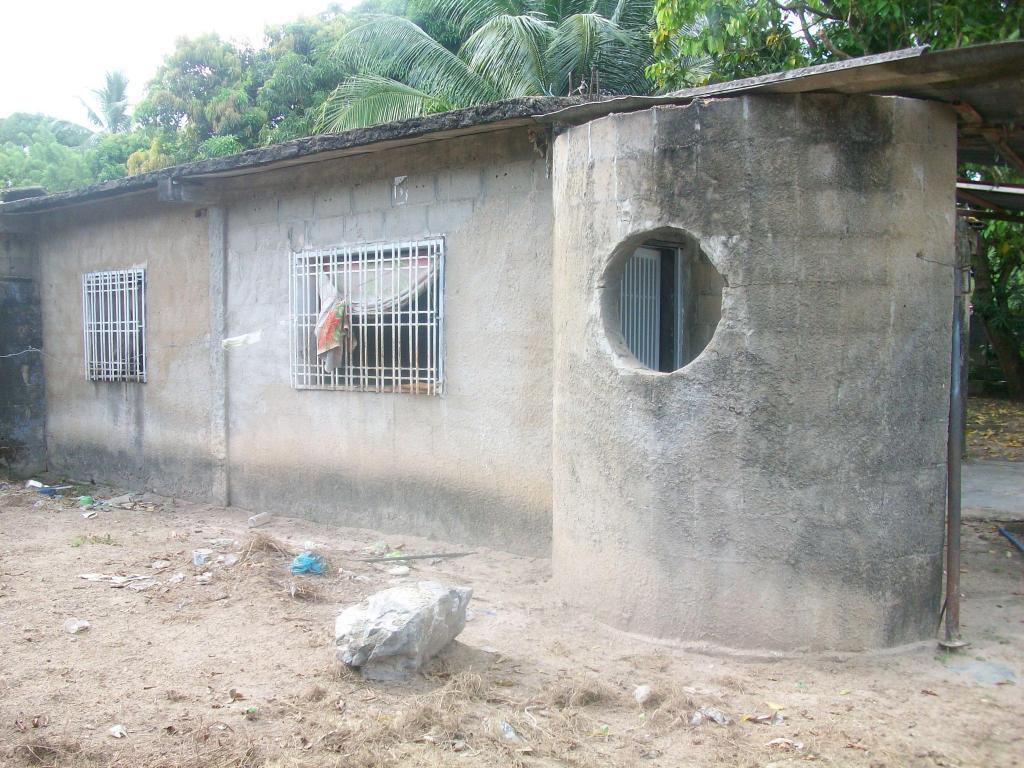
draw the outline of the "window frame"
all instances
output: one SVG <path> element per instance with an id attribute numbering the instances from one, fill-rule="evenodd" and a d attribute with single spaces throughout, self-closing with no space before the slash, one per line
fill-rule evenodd
<path id="1" fill-rule="evenodd" d="M 299 390 L 341 391 L 442 395 L 444 390 L 445 370 L 444 296 L 446 244 L 444 236 L 428 236 L 424 238 L 339 244 L 291 253 L 288 262 L 290 347 L 289 376 L 292 388 Z M 389 269 L 394 281 L 400 280 L 401 270 L 408 269 L 414 286 L 419 276 L 419 262 L 425 258 L 427 262 L 423 287 L 409 296 L 415 308 L 397 304 L 394 312 L 355 310 L 350 316 L 356 348 L 348 357 L 343 369 L 327 370 L 317 354 L 313 331 L 321 309 L 320 276 L 326 273 L 336 282 L 344 272 L 351 281 L 352 263 L 376 264 L 374 274 L 384 275 L 383 269 Z M 421 331 L 426 344 L 425 361 L 419 358 Z M 372 347 L 373 363 L 359 356 L 370 352 Z M 357 269 L 359 276 L 368 275 L 368 271 Z M 403 365 L 404 355 L 408 355 L 408 365 Z"/>
<path id="2" fill-rule="evenodd" d="M 130 268 L 93 271 L 82 273 L 83 361 L 86 380 L 98 382 L 124 382 L 147 383 L 146 310 L 146 294 L 147 278 L 145 265 Z"/>

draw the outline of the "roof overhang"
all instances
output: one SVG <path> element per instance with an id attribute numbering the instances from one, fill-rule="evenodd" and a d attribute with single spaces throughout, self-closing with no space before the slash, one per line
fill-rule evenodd
<path id="1" fill-rule="evenodd" d="M 662 96 L 628 96 L 589 101 L 578 98 L 542 97 L 517 99 L 333 134 L 314 136 L 228 156 L 183 165 L 51 195 L 0 204 L 0 223 L 11 214 L 38 214 L 116 197 L 151 192 L 161 186 L 189 182 L 201 184 L 222 178 L 260 172 L 486 132 L 542 124 L 580 124 L 612 113 L 635 111 L 662 105 L 686 105 L 697 99 L 725 98 L 751 94 L 833 93 L 891 95 L 942 102 L 957 110 L 960 122 L 958 153 L 960 162 L 1009 165 L 1024 174 L 1024 40 L 932 52 L 925 48 L 913 48 L 680 91 Z"/>

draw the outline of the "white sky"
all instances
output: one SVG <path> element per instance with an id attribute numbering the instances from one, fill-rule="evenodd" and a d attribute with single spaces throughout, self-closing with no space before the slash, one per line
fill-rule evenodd
<path id="1" fill-rule="evenodd" d="M 129 95 L 132 106 L 140 99 L 145 83 L 152 78 L 164 56 L 172 51 L 176 38 L 217 31 L 224 38 L 261 44 L 263 27 L 325 10 L 331 0 L 166 0 L 157 3 L 144 0 L 0 0 L 0 118 L 15 112 L 40 112 L 88 126 L 79 96 L 89 100 L 91 89 L 103 86 L 106 70 L 122 69 L 129 78 Z M 340 5 L 350 8 L 356 0 L 341 0 Z"/>

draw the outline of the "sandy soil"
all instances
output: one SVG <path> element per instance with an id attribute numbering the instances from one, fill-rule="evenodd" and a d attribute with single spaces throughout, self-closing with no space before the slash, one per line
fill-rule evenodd
<path id="1" fill-rule="evenodd" d="M 244 512 L 154 498 L 131 509 L 105 508 L 85 520 L 73 499 L 48 499 L 14 485 L 0 489 L 0 765 L 109 766 L 546 766 L 848 766 L 1024 766 L 1021 678 L 1024 666 L 1024 562 L 987 523 L 965 529 L 963 625 L 971 648 L 952 656 L 929 644 L 888 655 L 761 660 L 704 655 L 629 638 L 602 627 L 562 605 L 549 591 L 549 562 L 485 550 L 461 559 L 413 562 L 410 578 L 473 586 L 472 619 L 458 642 L 421 678 L 406 684 L 370 684 L 344 669 L 332 656 L 333 620 L 339 608 L 400 580 L 381 567 L 356 561 L 378 542 L 412 553 L 458 550 L 454 545 L 280 518 L 258 531 L 296 550 L 312 542 L 333 564 L 328 576 L 291 577 L 285 569 L 290 557 L 249 538 Z M 89 573 L 149 576 L 156 582 L 141 591 L 78 578 Z M 204 547 L 241 558 L 233 565 L 193 568 L 191 550 Z M 699 706 L 715 706 L 735 720 L 727 725 L 688 723 Z M 651 685 L 655 699 L 641 708 L 632 695 L 639 684 Z M 780 711 L 782 722 L 771 726 L 742 718 Z M 88 630 L 70 635 L 63 626 L 70 617 L 89 621 Z M 502 738 L 502 722 L 511 726 L 518 740 Z M 110 735 L 115 724 L 127 731 L 121 739 Z M 201 571 L 213 574 L 209 584 L 196 581 Z"/>

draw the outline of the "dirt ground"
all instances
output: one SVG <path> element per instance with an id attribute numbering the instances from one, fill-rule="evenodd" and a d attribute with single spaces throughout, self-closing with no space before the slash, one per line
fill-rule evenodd
<path id="1" fill-rule="evenodd" d="M 968 457 L 975 459 L 996 459 L 1014 461 L 1024 460 L 1024 403 L 1000 399 L 972 397 L 968 399 L 966 422 Z"/>
<path id="2" fill-rule="evenodd" d="M 485 550 L 460 559 L 411 562 L 412 574 L 398 579 L 379 566 L 355 560 L 374 550 L 402 548 L 408 554 L 458 550 L 456 546 L 277 517 L 253 539 L 244 512 L 145 496 L 125 508 L 103 507 L 86 520 L 73 499 L 50 499 L 16 485 L 0 487 L 0 765 L 244 767 L 341 766 L 712 766 L 1024 766 L 1021 678 L 1024 668 L 1024 563 L 988 522 L 965 528 L 963 626 L 971 647 L 957 654 L 940 653 L 933 643 L 878 656 L 755 659 L 704 655 L 630 638 L 593 623 L 560 603 L 549 589 L 549 562 Z M 339 609 L 393 583 L 427 578 L 474 588 L 471 620 L 455 645 L 421 678 L 402 684 L 365 683 L 333 658 L 333 620 Z M 291 555 L 273 549 L 276 540 L 291 552 L 310 545 L 326 554 L 332 567 L 327 576 L 291 577 L 285 569 Z M 689 725 L 694 709 L 715 706 L 734 720 L 729 724 Z M 192 566 L 192 551 L 202 547 L 239 559 L 200 568 Z M 83 573 L 143 577 L 120 586 L 82 579 Z M 652 686 L 653 701 L 638 706 L 633 691 L 640 684 Z M 70 635 L 64 624 L 73 618 L 88 620 L 89 629 Z M 778 711 L 782 721 L 764 725 L 748 718 Z"/>

